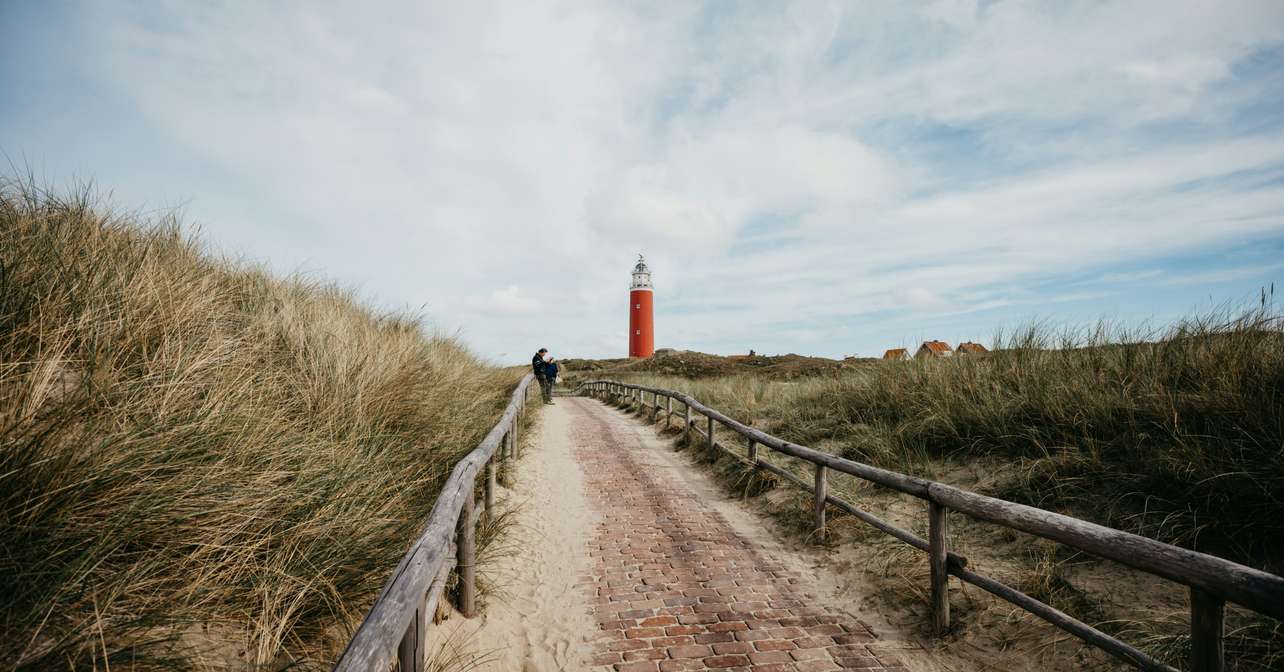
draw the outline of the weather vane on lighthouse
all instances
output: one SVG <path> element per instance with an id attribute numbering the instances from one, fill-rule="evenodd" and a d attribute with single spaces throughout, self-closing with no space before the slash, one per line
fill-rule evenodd
<path id="1" fill-rule="evenodd" d="M 653 316 L 653 290 L 650 271 L 645 262 L 643 255 L 639 253 L 637 262 L 633 270 L 630 294 L 629 357 L 643 358 L 650 357 L 654 351 Z"/>

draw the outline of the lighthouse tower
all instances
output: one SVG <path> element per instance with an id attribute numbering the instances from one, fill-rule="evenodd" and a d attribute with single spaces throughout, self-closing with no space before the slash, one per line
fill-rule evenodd
<path id="1" fill-rule="evenodd" d="M 630 286 L 629 357 L 643 358 L 650 357 L 654 351 L 653 316 L 653 290 L 650 272 L 641 254 L 632 272 L 632 281 Z"/>

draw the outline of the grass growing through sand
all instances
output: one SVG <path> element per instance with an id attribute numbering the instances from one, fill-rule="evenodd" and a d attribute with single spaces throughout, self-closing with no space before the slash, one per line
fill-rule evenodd
<path id="1" fill-rule="evenodd" d="M 583 376 L 610 377 L 686 392 L 716 408 L 778 436 L 870 464 L 934 478 L 1009 499 L 1048 508 L 1278 572 L 1284 564 L 1284 416 L 1284 326 L 1278 313 L 1264 308 L 1240 314 L 1218 313 L 1192 318 L 1156 334 L 1098 328 L 1087 332 L 1056 333 L 1037 326 L 999 339 L 992 355 L 909 362 L 870 362 L 847 372 L 794 381 L 749 375 L 697 379 L 594 371 Z M 1150 623 L 1116 614 L 1074 582 L 1084 558 L 1032 541 L 984 539 L 1009 543 L 1020 564 L 1005 577 L 1045 600 L 1178 663 L 1186 656 L 1183 623 Z M 1242 670 L 1265 670 L 1284 661 L 1279 622 L 1240 614 L 1233 617 L 1228 648 Z M 854 481 L 836 486 L 883 516 L 908 506 Z M 925 519 L 916 508 L 904 519 L 920 526 Z M 1174 586 L 1177 615 L 1185 592 Z"/>
<path id="2" fill-rule="evenodd" d="M 778 382 L 751 376 L 689 380 L 669 377 L 631 376 L 630 381 L 685 391 L 738 418 L 751 418 L 766 431 L 803 444 L 835 448 L 847 458 L 931 477 L 941 470 L 942 461 L 994 457 L 1015 467 L 994 494 L 1048 508 L 1069 510 L 1120 528 L 1264 566 L 1284 555 L 1284 499 L 1284 376 L 1284 325 L 1278 315 L 1258 310 L 1241 316 L 1211 315 L 1188 320 L 1161 334 L 1112 333 L 1107 330 L 1056 335 L 1035 327 L 1003 339 L 991 355 L 905 362 L 874 362 L 850 374 Z"/>
<path id="3" fill-rule="evenodd" d="M 0 185 L 0 583 L 0 669 L 237 667 L 244 668 L 328 667 L 417 530 L 455 461 L 473 448 L 497 418 L 520 371 L 488 367 L 450 337 L 426 336 L 415 319 L 372 313 L 340 289 L 302 279 L 280 280 L 245 264 L 212 257 L 169 216 L 151 220 L 106 212 L 85 195 L 64 198 L 9 181 Z"/>

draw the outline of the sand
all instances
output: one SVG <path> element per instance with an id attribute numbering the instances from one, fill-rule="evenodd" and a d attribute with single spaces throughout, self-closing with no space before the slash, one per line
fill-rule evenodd
<path id="1" fill-rule="evenodd" d="M 589 670 L 593 639 L 600 632 L 590 614 L 589 596 L 578 580 L 592 569 L 586 546 L 596 520 L 585 496 L 581 471 L 572 454 L 570 417 L 557 405 L 546 407 L 518 462 L 512 490 L 498 489 L 499 508 L 516 503 L 516 523 L 503 542 L 513 550 L 485 567 L 479 567 L 500 590 L 485 601 L 482 615 L 468 620 L 457 613 L 430 631 L 429 660 L 441 662 L 453 657 L 462 664 L 457 668 L 493 672 L 540 672 Z"/>
<path id="2" fill-rule="evenodd" d="M 953 672 L 976 668 L 930 650 L 914 631 L 878 609 L 878 601 L 869 599 L 859 573 L 833 566 L 834 555 L 807 545 L 767 515 L 735 497 L 711 479 L 706 470 L 690 463 L 691 451 L 676 451 L 672 441 L 654 427 L 590 399 L 562 399 L 544 411 L 519 464 L 513 490 L 499 490 L 500 505 L 519 504 L 516 526 L 507 539 L 520 551 L 481 567 L 503 590 L 489 597 L 479 617 L 469 620 L 456 613 L 430 632 L 430 659 L 442 663 L 453 657 L 452 668 L 498 672 L 544 672 L 594 669 L 590 662 L 600 631 L 592 618 L 589 593 L 579 578 L 595 571 L 586 548 L 599 519 L 586 496 L 582 471 L 574 456 L 575 445 L 606 440 L 586 422 L 573 423 L 572 405 L 597 416 L 621 436 L 631 436 L 627 444 L 662 478 L 682 482 L 702 501 L 716 509 L 741 537 L 761 549 L 762 553 L 800 572 L 815 604 L 848 614 L 869 626 L 880 640 L 876 645 L 895 656 L 910 672 Z"/>

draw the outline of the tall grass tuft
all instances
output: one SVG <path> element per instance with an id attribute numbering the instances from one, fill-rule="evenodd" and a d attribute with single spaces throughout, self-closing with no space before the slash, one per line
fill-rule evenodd
<path id="1" fill-rule="evenodd" d="M 646 382 L 684 390 L 740 418 L 752 418 L 769 432 L 880 466 L 929 475 L 985 457 L 1004 468 L 985 481 L 993 494 L 1079 515 L 1120 528 L 1279 570 L 1284 532 L 1284 380 L 1284 322 L 1277 312 L 1264 308 L 1243 312 L 1222 311 L 1190 318 L 1162 331 L 1132 332 L 1104 327 L 1059 333 L 1040 325 L 997 337 L 993 353 L 942 359 L 873 363 L 849 374 L 794 382 L 768 382 L 752 377 L 695 380 L 649 377 Z"/>
<path id="2" fill-rule="evenodd" d="M 518 373 L 485 365 L 452 338 L 426 335 L 416 319 L 373 313 L 333 286 L 298 278 L 282 280 L 242 263 L 211 256 L 170 216 L 148 219 L 101 209 L 88 190 L 66 197 L 8 180 L 0 183 L 0 648 L 0 669 L 324 667 L 334 656 L 415 534 L 455 461 L 474 447 L 495 420 Z"/>
<path id="3" fill-rule="evenodd" d="M 992 354 L 905 362 L 875 361 L 840 375 L 777 381 L 749 375 L 696 379 L 646 375 L 621 376 L 635 382 L 687 392 L 711 406 L 783 438 L 874 465 L 920 475 L 1061 512 L 1280 573 L 1284 565 L 1284 318 L 1266 304 L 1248 311 L 1223 310 L 1189 318 L 1161 331 L 1129 331 L 1105 327 L 1059 333 L 1039 324 L 996 338 Z M 986 566 L 1014 575 L 1016 585 L 1083 620 L 1135 642 L 1174 665 L 1185 659 L 1189 644 L 1184 623 L 1151 617 L 1074 584 L 1068 559 L 1042 552 L 1024 560 L 999 556 L 995 549 L 1007 546 L 1002 529 L 977 523 L 965 529 L 981 549 Z M 1227 655 L 1232 669 L 1259 672 L 1284 665 L 1280 623 L 1236 608 L 1228 613 Z M 831 490 L 894 521 L 902 513 L 896 498 L 864 491 L 850 479 L 837 479 Z M 1152 596 L 1154 614 L 1185 609 L 1185 593 L 1175 584 Z M 1105 571 L 1104 585 L 1128 585 L 1136 576 Z M 923 523 L 922 510 L 916 507 L 907 524 Z M 594 371 L 583 377 L 611 377 L 616 374 Z"/>

